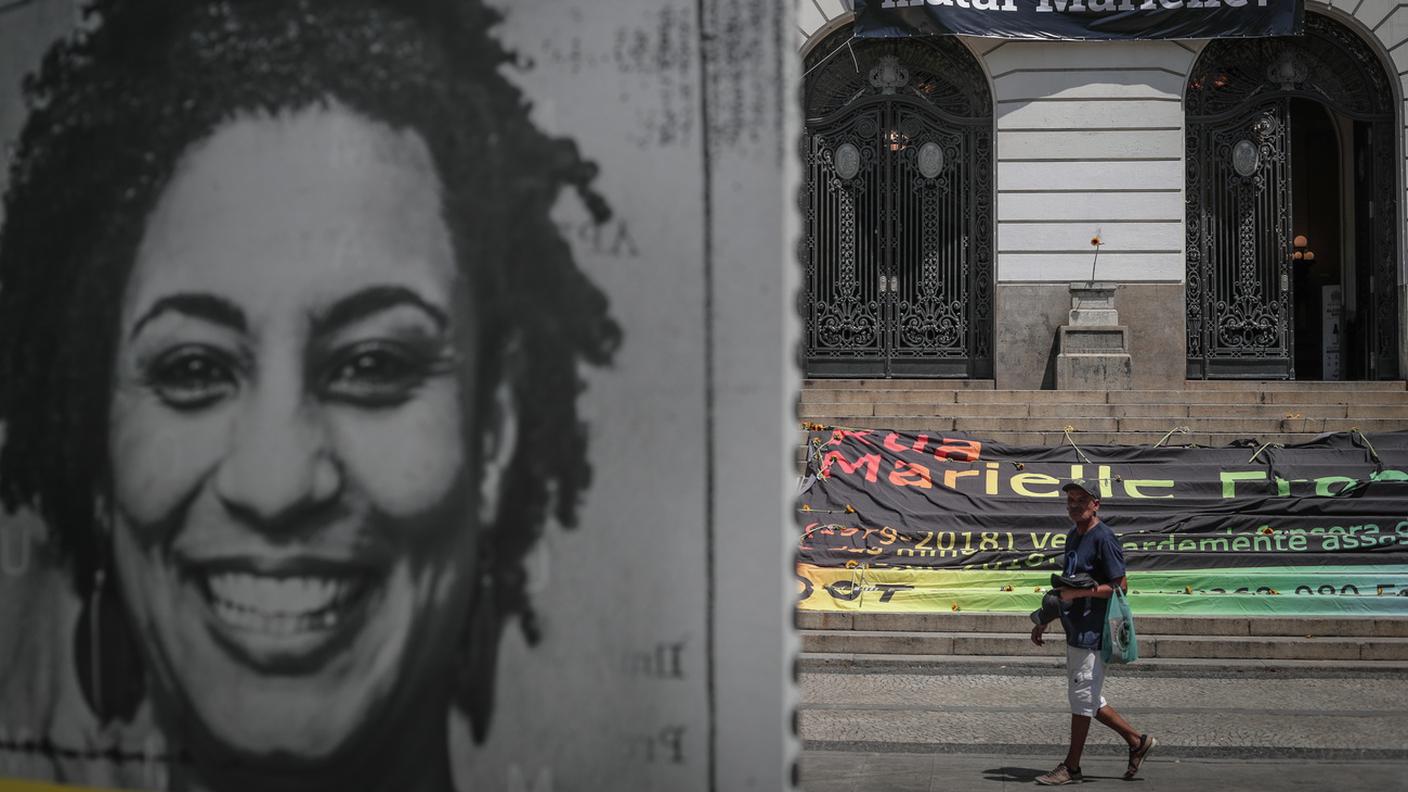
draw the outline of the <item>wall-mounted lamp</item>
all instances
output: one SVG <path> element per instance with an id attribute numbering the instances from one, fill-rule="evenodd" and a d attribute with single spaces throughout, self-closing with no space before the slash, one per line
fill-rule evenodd
<path id="1" fill-rule="evenodd" d="M 1291 256 L 1292 259 L 1298 261 L 1313 261 L 1315 257 L 1314 252 L 1308 249 L 1308 238 L 1304 235 L 1296 235 L 1293 239 L 1293 247 L 1295 249 Z"/>

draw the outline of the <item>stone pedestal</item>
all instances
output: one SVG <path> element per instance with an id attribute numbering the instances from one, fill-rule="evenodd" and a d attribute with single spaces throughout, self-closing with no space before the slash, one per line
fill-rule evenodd
<path id="1" fill-rule="evenodd" d="M 1119 323 L 1118 313 L 1114 305 L 1115 284 L 1107 282 L 1076 282 L 1070 284 L 1071 304 L 1068 323 L 1059 328 L 1059 352 L 1056 363 L 1056 387 L 1062 390 L 1123 390 L 1131 388 L 1132 378 L 1131 359 L 1128 348 L 1128 329 Z"/>

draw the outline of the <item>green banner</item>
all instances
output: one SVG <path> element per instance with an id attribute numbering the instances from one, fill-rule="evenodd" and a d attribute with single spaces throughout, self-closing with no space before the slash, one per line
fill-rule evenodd
<path id="1" fill-rule="evenodd" d="M 1325 567 L 1208 568 L 1199 570 L 1142 572 L 1130 575 L 1130 603 L 1138 615 L 1312 616 L 1317 615 L 1408 616 L 1408 565 Z M 829 568 L 803 564 L 797 566 L 798 607 L 804 610 L 912 613 L 954 611 L 1029 612 L 1037 608 L 1049 582 L 1050 572 L 1009 572 L 947 569 Z"/>

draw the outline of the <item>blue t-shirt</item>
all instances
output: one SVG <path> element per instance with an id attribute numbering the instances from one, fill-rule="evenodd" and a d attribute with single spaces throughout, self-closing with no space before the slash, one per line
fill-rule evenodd
<path id="1" fill-rule="evenodd" d="M 1065 562 L 1063 574 L 1068 576 L 1081 573 L 1089 574 L 1099 583 L 1109 583 L 1126 575 L 1126 570 L 1122 547 L 1111 529 L 1102 522 L 1098 521 L 1084 536 L 1074 529 L 1067 535 Z M 1099 649 L 1109 600 L 1091 597 L 1061 603 L 1061 620 L 1070 646 L 1087 649 Z"/>

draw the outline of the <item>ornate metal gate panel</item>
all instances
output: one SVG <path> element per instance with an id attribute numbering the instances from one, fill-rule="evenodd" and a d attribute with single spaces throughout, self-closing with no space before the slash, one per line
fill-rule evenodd
<path id="1" fill-rule="evenodd" d="M 991 111 L 982 74 L 962 76 L 977 66 L 958 42 L 870 42 L 854 44 L 855 60 L 826 41 L 808 61 L 816 76 L 808 81 L 808 124 L 801 152 L 806 163 L 806 182 L 801 199 L 807 223 L 801 251 L 806 271 L 803 312 L 806 319 L 805 369 L 811 376 L 991 376 Z"/>
<path id="2" fill-rule="evenodd" d="M 1291 205 L 1289 101 L 1283 97 L 1229 117 L 1200 124 L 1195 134 L 1190 127 L 1189 180 L 1190 211 L 1188 285 L 1189 357 L 1199 356 L 1207 374 L 1230 374 L 1273 378 L 1294 377 L 1291 343 Z M 1200 205 L 1200 213 L 1192 217 L 1191 206 Z"/>
<path id="3" fill-rule="evenodd" d="M 1373 297 L 1372 375 L 1379 379 L 1394 379 L 1404 376 L 1399 363 L 1399 291 L 1398 242 L 1397 231 L 1400 225 L 1394 174 L 1400 160 L 1395 155 L 1394 138 L 1398 133 L 1391 116 L 1374 124 L 1370 137 L 1371 147 L 1369 160 L 1374 164 L 1370 172 L 1372 201 L 1369 222 L 1374 229 L 1370 291 Z"/>
<path id="4" fill-rule="evenodd" d="M 1311 99 L 1370 127 L 1372 177 L 1361 186 L 1372 191 L 1371 211 L 1375 219 L 1371 250 L 1360 253 L 1374 299 L 1363 308 L 1371 325 L 1373 375 L 1383 379 L 1398 376 L 1397 202 L 1394 190 L 1394 115 L 1388 78 L 1377 58 L 1353 32 L 1326 17 L 1307 12 L 1304 36 L 1253 40 L 1216 40 L 1207 46 L 1194 66 L 1186 91 L 1187 243 L 1186 295 L 1188 377 L 1294 378 L 1293 280 L 1291 272 L 1290 106 L 1293 99 Z"/>

